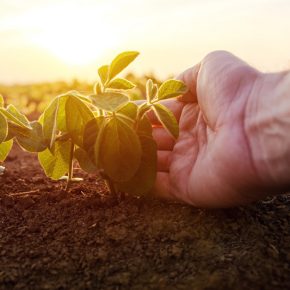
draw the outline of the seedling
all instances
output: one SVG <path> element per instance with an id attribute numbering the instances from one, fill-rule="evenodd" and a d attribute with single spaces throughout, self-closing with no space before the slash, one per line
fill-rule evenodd
<path id="1" fill-rule="evenodd" d="M 0 162 L 3 162 L 11 150 L 13 143 L 14 136 L 16 140 L 22 148 L 28 151 L 35 152 L 39 151 L 44 150 L 45 146 L 41 142 L 41 135 L 42 129 L 40 124 L 36 122 L 29 122 L 27 118 L 16 109 L 13 105 L 8 105 L 5 109 L 4 104 L 4 100 L 2 96 L 0 96 Z M 3 174 L 3 167 L 2 172 Z"/>
<path id="2" fill-rule="evenodd" d="M 73 177 L 73 170 L 74 160 L 77 160 L 81 168 L 88 173 L 98 173 L 105 179 L 109 189 L 113 193 L 121 191 L 136 195 L 145 194 L 151 189 L 155 181 L 157 168 L 157 147 L 152 135 L 152 127 L 147 115 L 148 110 L 152 110 L 166 130 L 176 139 L 179 133 L 178 124 L 172 112 L 167 109 L 160 101 L 178 96 L 186 92 L 186 87 L 180 80 L 167 80 L 159 87 L 149 79 L 146 85 L 146 99 L 143 104 L 138 105 L 131 100 L 128 92 L 136 86 L 127 79 L 117 77 L 140 53 L 133 51 L 128 51 L 120 54 L 108 65 L 101 66 L 98 70 L 99 80 L 94 86 L 92 95 L 84 95 L 76 91 L 71 91 L 56 97 L 48 106 L 37 122 L 30 122 L 12 106 L 4 110 L 3 103 L 0 109 L 0 121 L 1 125 L 0 140 L 1 145 L 15 137 L 18 143 L 26 150 L 33 152 L 38 152 L 39 161 L 47 176 L 56 180 L 63 179 L 67 180 L 66 190 L 68 190 L 72 181 L 80 180 Z"/>

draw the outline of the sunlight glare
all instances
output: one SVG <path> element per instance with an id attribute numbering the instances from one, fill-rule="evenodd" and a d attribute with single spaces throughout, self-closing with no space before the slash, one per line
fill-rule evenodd
<path id="1" fill-rule="evenodd" d="M 85 65 L 102 57 L 106 50 L 110 50 L 118 44 L 118 38 L 114 32 L 114 24 L 109 23 L 100 17 L 100 15 L 93 15 L 87 10 L 83 12 L 76 7 L 74 9 L 70 8 L 68 16 L 67 13 L 67 6 L 59 6 L 58 13 L 53 19 L 49 19 L 49 21 L 42 21 L 42 25 L 39 30 L 34 32 L 32 35 L 32 39 L 33 43 L 46 50 L 50 53 L 54 55 L 59 59 L 69 65 Z"/>

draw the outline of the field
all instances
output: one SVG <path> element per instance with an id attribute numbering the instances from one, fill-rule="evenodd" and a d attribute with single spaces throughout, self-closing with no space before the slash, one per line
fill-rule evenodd
<path id="1" fill-rule="evenodd" d="M 1 183 L 0 194 L 0 289 L 290 289 L 290 195 L 286 194 L 273 199 L 269 199 L 247 206 L 224 210 L 201 210 L 186 205 L 158 200 L 150 196 L 139 198 L 125 194 L 119 201 L 110 194 L 101 178 L 92 174 L 86 174 L 76 167 L 76 176 L 85 178 L 83 182 L 73 184 L 69 192 L 64 192 L 64 181 L 52 181 L 46 177 L 37 161 L 38 156 L 22 151 L 16 143 L 5 163 L 6 171 L 0 178 Z M 63 82 L 20 86 L 0 86 L 0 92 L 8 103 L 13 104 L 28 116 L 30 120 L 36 119 L 54 96 L 72 89 L 87 92 L 92 90 L 92 85 L 76 81 L 69 84 Z M 144 98 L 145 78 L 136 79 L 132 74 L 127 78 L 136 81 L 142 89 L 134 92 L 134 99 Z"/>

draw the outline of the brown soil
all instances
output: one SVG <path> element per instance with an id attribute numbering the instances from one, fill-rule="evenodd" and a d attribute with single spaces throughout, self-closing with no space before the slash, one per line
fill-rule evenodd
<path id="1" fill-rule="evenodd" d="M 77 175 L 85 177 L 85 182 L 73 185 L 71 192 L 67 196 L 62 190 L 64 183 L 51 181 L 44 176 L 37 162 L 37 158 L 15 148 L 6 162 L 7 170 L 0 178 L 1 183 L 0 196 L 0 289 L 290 289 L 290 195 L 284 195 L 272 200 L 263 201 L 250 206 L 224 210 L 202 210 L 183 205 L 163 202 L 149 198 L 141 199 L 125 196 L 123 200 L 118 202 L 109 196 L 101 180 L 77 171 Z"/>

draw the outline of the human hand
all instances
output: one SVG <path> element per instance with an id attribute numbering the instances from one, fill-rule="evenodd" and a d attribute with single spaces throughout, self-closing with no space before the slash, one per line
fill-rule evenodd
<path id="1" fill-rule="evenodd" d="M 200 207 L 227 207 L 245 204 L 261 198 L 267 194 L 267 186 L 260 174 L 263 169 L 257 168 L 255 158 L 252 154 L 253 138 L 245 128 L 248 100 L 256 97 L 253 93 L 262 74 L 228 52 L 217 51 L 209 54 L 196 66 L 187 70 L 179 77 L 188 87 L 189 91 L 179 99 L 172 99 L 164 103 L 173 111 L 179 122 L 180 132 L 178 140 L 174 141 L 150 114 L 154 126 L 153 134 L 158 146 L 158 171 L 154 192 L 159 196 L 179 200 Z"/>

